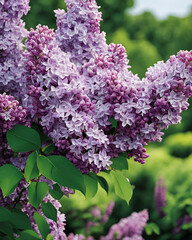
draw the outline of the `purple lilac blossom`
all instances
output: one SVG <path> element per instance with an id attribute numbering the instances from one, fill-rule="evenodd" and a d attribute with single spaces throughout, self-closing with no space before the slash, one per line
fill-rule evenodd
<path id="1" fill-rule="evenodd" d="M 98 124 L 94 122 L 94 104 L 86 94 L 86 88 L 78 71 L 75 65 L 70 61 L 69 54 L 61 51 L 56 42 L 53 31 L 44 26 L 38 25 L 36 30 L 31 29 L 28 37 L 26 41 L 26 49 L 25 53 L 26 61 L 25 75 L 28 88 L 24 100 L 24 105 L 33 119 L 40 123 L 44 130 L 53 140 L 60 151 L 60 154 L 65 155 L 83 172 L 93 171 L 97 172 L 103 169 L 108 168 L 111 163 L 110 158 L 106 152 L 106 148 L 109 141 L 103 130 L 98 128 Z"/>
<path id="2" fill-rule="evenodd" d="M 79 67 L 83 65 L 97 53 L 103 52 L 103 49 L 107 49 L 107 45 L 105 39 L 105 32 L 100 33 L 101 12 L 98 11 L 99 8 L 95 0 L 91 0 L 87 1 L 81 0 L 76 1 L 70 0 L 65 0 L 67 7 L 67 12 L 59 9 L 55 11 L 57 19 L 57 26 L 56 37 L 62 50 L 65 52 L 70 52 L 72 61 L 76 63 Z"/>
<path id="3" fill-rule="evenodd" d="M 22 87 L 23 83 L 22 79 L 23 65 L 24 65 L 23 60 L 23 43 L 22 45 L 23 38 L 27 36 L 27 31 L 24 27 L 25 25 L 21 18 L 24 14 L 26 15 L 29 9 L 29 0 L 5 0 L 0 2 L 0 93 L 7 92 L 5 93 L 10 94 L 17 98 L 18 100 L 22 98 L 20 94 Z"/>
<path id="4" fill-rule="evenodd" d="M 1 141 L 0 150 L 0 166 L 4 165 L 4 164 L 12 162 L 10 158 L 11 157 L 13 156 L 13 151 L 9 148 L 6 137 L 6 131 L 11 129 L 15 124 L 25 124 L 26 120 L 26 113 L 25 108 L 24 110 L 22 106 L 20 106 L 18 101 L 12 96 L 11 96 L 4 93 L 0 95 L 0 143 Z M 20 155 L 21 159 L 18 161 L 21 161 L 23 166 L 23 156 Z"/>
<path id="5" fill-rule="evenodd" d="M 85 236 L 81 235 L 83 234 L 77 235 L 79 234 L 74 235 L 73 233 L 70 233 L 67 238 L 69 240 L 86 240 Z"/>
<path id="6" fill-rule="evenodd" d="M 166 205 L 166 186 L 164 181 L 163 178 L 160 178 L 157 182 L 155 188 L 154 198 L 155 200 L 155 206 L 158 213 L 160 217 L 164 217 L 165 215 L 164 210 L 163 212 L 163 207 L 167 206 Z"/>
<path id="7" fill-rule="evenodd" d="M 106 210 L 104 214 L 101 218 L 101 224 L 102 224 L 106 223 L 110 215 L 111 215 L 114 208 L 115 204 L 114 202 L 110 202 L 109 205 L 108 205 Z"/>
<path id="8" fill-rule="evenodd" d="M 125 50 L 122 46 L 113 44 L 107 45 L 104 34 L 100 32 L 101 13 L 99 13 L 95 0 L 86 1 L 82 0 L 77 1 L 67 0 L 68 13 L 61 10 L 56 12 L 58 28 L 56 32 L 56 39 L 54 32 L 46 27 L 37 26 L 37 30 L 31 30 L 26 42 L 25 55 L 7 51 L 12 47 L 17 50 L 18 42 L 22 40 L 23 35 L 15 31 L 11 39 L 18 35 L 18 39 L 11 42 L 10 47 L 4 47 L 3 54 L 7 56 L 22 56 L 22 64 L 25 63 L 25 70 L 19 71 L 22 75 L 17 76 L 22 87 L 22 94 L 25 93 L 24 104 L 30 114 L 32 119 L 40 124 L 48 135 L 52 138 L 60 153 L 68 158 L 83 172 L 87 173 L 91 171 L 98 172 L 104 169 L 108 169 L 111 163 L 110 158 L 116 157 L 119 153 L 127 151 L 129 157 L 134 156 L 136 161 L 143 163 L 148 156 L 144 147 L 148 142 L 160 140 L 163 134 L 161 130 L 181 121 L 180 113 L 188 108 L 187 100 L 191 96 L 192 62 L 192 52 L 180 51 L 177 56 L 171 56 L 167 62 L 158 62 L 155 66 L 148 69 L 146 77 L 141 80 L 130 72 Z M 3 24 L 6 18 L 16 19 L 20 23 L 20 18 L 28 9 L 28 1 L 16 2 L 1 1 L 1 7 Z M 117 127 L 114 133 L 110 120 L 112 116 L 117 122 Z M 6 28 L 6 23 L 2 27 L 3 32 Z M 10 16 L 5 10 L 10 9 Z M 6 74 L 11 75 L 7 69 Z M 7 83 L 6 87 L 11 88 Z"/>
<path id="9" fill-rule="evenodd" d="M 59 207 L 60 209 L 61 205 L 59 201 L 51 197 L 49 193 L 42 201 L 46 203 L 49 202 L 56 208 L 57 212 L 57 222 L 54 221 L 46 217 L 43 213 L 41 208 L 40 206 L 39 212 L 47 221 L 49 225 L 50 229 L 50 234 L 54 236 L 54 239 L 59 240 L 65 240 L 66 238 L 66 236 L 64 232 L 65 228 L 65 216 L 64 214 L 60 212 Z M 36 232 L 40 234 L 37 226 L 35 222 L 33 222 L 32 226 Z"/>
<path id="10" fill-rule="evenodd" d="M 99 218 L 101 215 L 101 210 L 96 206 L 92 209 L 91 214 L 92 214 L 94 218 Z"/>
<path id="11" fill-rule="evenodd" d="M 15 208 L 16 204 L 20 204 L 21 208 L 22 211 L 29 217 L 31 224 L 32 228 L 41 236 L 36 223 L 33 217 L 34 213 L 38 210 L 29 204 L 27 189 L 28 183 L 24 180 L 22 180 L 19 184 L 18 186 L 12 194 L 4 198 L 3 198 L 1 190 L 0 193 L 0 206 L 11 208 Z M 64 232 L 65 228 L 65 216 L 64 214 L 60 212 L 60 209 L 61 205 L 59 201 L 53 198 L 52 198 L 50 194 L 48 194 L 42 201 L 46 203 L 49 202 L 56 208 L 57 212 L 57 222 L 47 218 L 43 213 L 41 206 L 39 207 L 38 211 L 47 221 L 49 225 L 50 229 L 50 234 L 52 234 L 56 240 L 65 240 L 66 236 Z M 51 187 L 52 183 L 51 181 L 45 178 L 41 177 L 39 181 L 47 182 L 50 187 Z"/>
<path id="12" fill-rule="evenodd" d="M 183 110 L 187 109 L 187 100 L 191 94 L 191 84 L 192 74 L 190 69 L 192 52 L 182 51 L 176 56 L 172 56 L 166 63 L 160 62 L 153 67 L 149 68 L 145 78 L 141 80 L 135 75 L 128 71 L 129 67 L 125 49 L 120 45 L 111 44 L 107 46 L 105 38 L 95 44 L 96 48 L 90 47 L 95 36 L 100 34 L 99 29 L 99 23 L 101 18 L 95 5 L 95 0 L 85 1 L 77 1 L 67 0 L 68 12 L 60 10 L 56 13 L 58 19 L 57 26 L 56 37 L 62 50 L 70 52 L 72 61 L 76 63 L 78 71 L 87 90 L 86 91 L 88 96 L 94 104 L 94 120 L 103 131 L 108 134 L 109 143 L 106 149 L 107 154 L 111 157 L 117 156 L 121 152 L 128 151 L 130 157 L 135 155 L 135 160 L 143 163 L 148 156 L 145 152 L 144 146 L 149 142 L 160 140 L 163 134 L 161 130 L 168 127 L 171 124 L 176 124 L 181 120 L 180 115 Z M 114 117 L 118 122 L 115 134 L 111 135 L 109 134 L 111 130 L 110 117 Z M 93 34 L 89 29 L 90 21 L 93 17 L 98 30 Z M 82 53 L 78 54 L 80 46 L 84 49 L 85 59 Z M 84 34 L 83 28 L 88 34 Z M 92 14 L 89 13 L 92 8 Z"/>
<path id="13" fill-rule="evenodd" d="M 174 234 L 176 234 L 180 232 L 182 228 L 182 225 L 187 223 L 191 223 L 192 219 L 190 215 L 187 214 L 185 215 L 182 217 L 181 217 L 178 219 L 177 220 L 175 229 L 173 231 Z"/>
<path id="14" fill-rule="evenodd" d="M 120 152 L 128 152 L 129 157 L 134 156 L 136 161 L 143 163 L 148 156 L 144 147 L 148 142 L 160 140 L 163 134 L 161 130 L 180 121 L 180 113 L 188 107 L 187 99 L 191 96 L 191 81 L 192 77 L 191 64 L 192 52 L 182 51 L 176 56 L 172 56 L 166 63 L 160 62 L 153 67 L 149 68 L 145 78 L 141 80 L 130 72 L 125 50 L 122 46 L 113 44 L 107 45 L 104 34 L 100 34 L 100 25 L 101 15 L 98 10 L 95 0 L 85 1 L 81 0 L 77 1 L 67 0 L 68 12 L 61 11 L 57 12 L 58 26 L 55 39 L 54 31 L 39 25 L 36 30 L 31 29 L 26 42 L 26 50 L 24 54 L 25 69 L 22 73 L 21 84 L 23 84 L 22 89 L 25 94 L 23 104 L 30 114 L 32 119 L 41 125 L 46 133 L 51 137 L 58 148 L 60 154 L 64 155 L 70 160 L 83 172 L 87 173 L 91 171 L 98 172 L 104 169 L 108 169 L 111 163 L 110 158 L 117 157 Z M 114 133 L 110 120 L 112 116 L 117 122 L 117 127 Z"/>
<path id="15" fill-rule="evenodd" d="M 142 235 L 143 230 L 148 220 L 148 214 L 147 210 L 144 210 L 138 213 L 134 212 L 131 216 L 127 217 L 128 218 L 121 219 L 119 223 L 113 225 L 110 229 L 107 235 L 108 236 L 102 237 L 99 239 L 101 240 L 105 240 L 124 239 L 131 239 L 131 240 L 135 239 L 143 240 Z"/>

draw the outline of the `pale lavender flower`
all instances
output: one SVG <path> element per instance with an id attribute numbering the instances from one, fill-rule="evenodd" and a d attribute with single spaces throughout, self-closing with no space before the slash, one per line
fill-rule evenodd
<path id="1" fill-rule="evenodd" d="M 128 218 L 121 219 L 119 223 L 113 225 L 110 229 L 107 235 L 107 236 L 99 238 L 102 240 L 106 240 L 123 239 L 125 238 L 126 240 L 129 239 L 143 239 L 142 237 L 142 233 L 145 226 L 148 220 L 148 214 L 147 210 L 144 210 L 138 213 L 134 212 L 131 216 L 127 217 Z"/>
<path id="2" fill-rule="evenodd" d="M 23 82 L 22 75 L 24 63 L 23 60 L 23 43 L 22 45 L 23 38 L 27 36 L 27 31 L 24 27 L 25 25 L 21 19 L 22 16 L 28 12 L 29 8 L 29 0 L 6 0 L 0 2 L 0 93 L 6 92 L 14 96 L 18 99 L 22 99 L 20 94 L 22 87 Z"/>
<path id="3" fill-rule="evenodd" d="M 74 0 L 66 0 L 67 12 L 63 10 L 57 10 L 55 11 L 57 19 L 57 26 L 58 28 L 56 32 L 56 37 L 60 45 L 61 49 L 65 52 L 70 52 L 72 61 L 76 63 L 81 66 L 94 56 L 95 53 L 99 53 L 108 47 L 105 40 L 105 33 L 100 33 L 100 28 L 101 14 L 98 10 L 97 4 L 95 0 L 83 1 L 85 0 L 72 1 Z"/>
<path id="4" fill-rule="evenodd" d="M 13 157 L 13 152 L 8 145 L 6 137 L 6 131 L 11 129 L 15 124 L 25 124 L 26 122 L 26 112 L 24 108 L 19 105 L 19 102 L 12 96 L 11 96 L 4 93 L 0 95 L 0 143 L 1 141 L 0 150 L 0 166 L 4 165 L 4 164 L 12 162 L 10 158 Z M 21 165 L 24 166 L 25 158 L 26 157 L 23 158 L 20 154 L 20 160 L 19 160 Z"/>

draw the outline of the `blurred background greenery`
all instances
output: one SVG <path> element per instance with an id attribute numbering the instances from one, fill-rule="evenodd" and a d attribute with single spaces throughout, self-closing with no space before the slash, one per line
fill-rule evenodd
<path id="1" fill-rule="evenodd" d="M 66 232 L 80 232 L 84 233 L 84 221 L 88 217 L 87 210 L 96 205 L 103 211 L 111 200 L 115 201 L 115 207 L 107 223 L 100 228 L 96 228 L 91 232 L 96 238 L 100 234 L 105 235 L 111 224 L 118 222 L 121 218 L 126 217 L 134 211 L 139 211 L 148 208 L 151 222 L 155 222 L 160 228 L 161 233 L 160 236 L 155 235 L 145 236 L 145 239 L 157 239 L 161 240 L 172 239 L 192 239 L 192 226 L 186 227 L 178 234 L 172 236 L 173 229 L 175 228 L 177 219 L 182 216 L 189 213 L 188 209 L 192 204 L 192 179 L 191 175 L 192 171 L 192 125 L 191 123 L 192 115 L 191 107 L 182 114 L 182 123 L 171 127 L 165 132 L 165 137 L 162 143 L 151 144 L 147 150 L 150 156 L 145 165 L 140 165 L 131 159 L 129 161 L 129 167 L 128 176 L 134 187 L 134 194 L 129 206 L 124 202 L 114 196 L 113 191 L 107 197 L 100 189 L 100 193 L 94 199 L 86 201 L 82 196 L 76 195 L 63 199 L 63 209 L 67 214 L 67 221 Z M 126 49 L 133 73 L 137 73 L 140 77 L 144 77 L 147 68 L 160 60 L 166 61 L 170 55 L 176 54 L 180 50 L 192 50 L 192 10 L 187 16 L 180 18 L 181 17 L 170 16 L 163 20 L 159 20 L 152 12 L 145 12 L 139 15 L 133 16 L 129 14 L 129 10 L 134 4 L 134 0 L 96 0 L 101 7 L 103 19 L 101 25 L 101 29 L 106 32 L 107 42 L 121 43 Z M 33 28 L 38 24 L 47 25 L 51 28 L 56 28 L 55 19 L 53 9 L 66 8 L 63 0 L 30 0 L 31 10 L 24 20 L 28 29 Z M 154 193 L 155 183 L 160 177 L 164 178 L 167 189 L 167 205 L 165 209 L 166 217 L 162 219 L 159 218 L 154 206 Z M 71 214 L 75 210 L 79 215 Z M 189 102 L 192 103 L 192 98 Z"/>

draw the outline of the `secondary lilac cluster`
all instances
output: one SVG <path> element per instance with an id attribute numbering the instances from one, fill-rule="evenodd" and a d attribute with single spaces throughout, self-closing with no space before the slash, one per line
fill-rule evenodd
<path id="1" fill-rule="evenodd" d="M 147 210 L 144 210 L 138 213 L 134 212 L 131 216 L 127 217 L 128 218 L 121 219 L 119 223 L 113 225 L 110 229 L 107 235 L 108 236 L 102 237 L 99 239 L 101 240 L 113 240 L 115 239 L 130 240 L 128 239 L 132 240 L 134 239 L 143 240 L 142 235 L 143 230 L 149 218 Z"/>
<path id="2" fill-rule="evenodd" d="M 28 12 L 29 8 L 29 0 L 1 0 L 0 3 L 0 93 L 6 92 L 18 98 L 21 98 L 20 93 L 23 84 L 22 80 L 23 60 L 23 43 L 22 45 L 23 38 L 27 36 L 27 32 L 24 27 L 24 23 L 21 19 L 22 16 Z"/>
<path id="3" fill-rule="evenodd" d="M 188 214 L 184 215 L 184 216 L 179 218 L 176 223 L 176 226 L 173 232 L 175 234 L 179 233 L 182 229 L 182 225 L 184 224 L 188 224 L 191 223 L 192 219 L 190 215 Z"/>
<path id="4" fill-rule="evenodd" d="M 26 111 L 22 108 L 24 107 L 20 106 L 18 101 L 13 98 L 15 97 L 2 93 L 4 94 L 0 94 L 0 140 L 1 144 L 0 147 L 0 166 L 4 165 L 6 163 L 10 162 L 10 157 L 12 156 L 12 152 L 8 147 L 7 141 L 6 138 L 6 132 L 7 130 L 12 128 L 15 124 L 24 124 L 26 121 Z"/>
<path id="5" fill-rule="evenodd" d="M 108 205 L 106 210 L 104 214 L 101 218 L 101 224 L 102 224 L 106 223 L 110 215 L 111 215 L 114 208 L 115 204 L 114 202 L 110 202 Z"/>
<path id="6" fill-rule="evenodd" d="M 163 208 L 164 207 L 166 206 L 166 186 L 164 181 L 163 178 L 160 178 L 157 182 L 155 188 L 154 196 L 155 202 L 155 206 L 158 213 L 160 217 L 164 217 L 165 215 Z"/>
<path id="7" fill-rule="evenodd" d="M 108 220 L 110 216 L 111 215 L 115 205 L 115 204 L 113 201 L 109 203 L 103 215 L 101 213 L 100 209 L 96 206 L 92 209 L 91 213 L 94 219 L 94 221 L 88 221 L 85 225 L 85 231 L 87 235 L 90 231 L 90 230 L 93 226 L 97 226 L 105 224 Z"/>

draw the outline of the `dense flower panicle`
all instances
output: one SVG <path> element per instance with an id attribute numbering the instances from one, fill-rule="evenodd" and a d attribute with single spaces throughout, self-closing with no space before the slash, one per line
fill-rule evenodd
<path id="1" fill-rule="evenodd" d="M 172 56 L 166 63 L 160 62 L 153 67 L 149 68 L 145 78 L 141 80 L 130 72 L 126 53 L 124 47 L 113 44 L 107 45 L 105 38 L 94 46 L 86 45 L 96 37 L 89 27 L 91 18 L 91 25 L 95 21 L 96 30 L 95 34 L 100 34 L 99 28 L 100 14 L 94 0 L 88 1 L 71 1 L 67 1 L 68 12 L 61 11 L 57 12 L 58 18 L 58 27 L 55 40 L 53 31 L 44 26 L 31 31 L 26 42 L 26 81 L 29 86 L 25 103 L 32 116 L 42 125 L 46 133 L 52 138 L 60 153 L 64 155 L 84 172 L 92 171 L 97 172 L 108 168 L 111 163 L 110 158 L 116 157 L 119 153 L 128 151 L 128 157 L 134 156 L 136 161 L 143 163 L 148 156 L 144 147 L 148 142 L 160 140 L 163 134 L 161 130 L 179 121 L 181 112 L 187 108 L 187 99 L 191 94 L 191 84 L 192 75 L 189 69 L 191 56 L 191 52 L 181 52 L 176 56 Z M 117 122 L 117 127 L 114 133 L 110 120 L 113 117 Z M 78 46 L 81 50 L 86 46 L 86 50 L 78 53 L 77 49 L 69 46 Z M 85 45 L 80 41 L 86 36 Z M 86 34 L 82 31 L 80 26 L 84 26 Z"/>
<path id="2" fill-rule="evenodd" d="M 102 240 L 114 240 L 116 235 L 117 239 L 122 239 L 126 240 L 128 239 L 132 240 L 134 239 L 143 240 L 142 235 L 143 230 L 148 220 L 148 214 L 147 210 L 144 210 L 138 213 L 134 212 L 131 216 L 127 217 L 128 218 L 121 219 L 119 223 L 113 225 L 110 229 L 107 235 L 107 236 L 99 238 Z"/>
<path id="3" fill-rule="evenodd" d="M 55 11 L 57 19 L 57 24 L 58 28 L 56 32 L 56 37 L 59 43 L 62 50 L 66 52 L 70 52 L 72 61 L 76 63 L 77 65 L 81 66 L 94 56 L 95 53 L 99 53 L 108 47 L 105 41 L 105 33 L 100 33 L 100 28 L 101 14 L 98 10 L 97 4 L 95 0 L 91 0 L 87 1 L 83 0 L 76 1 L 70 0 L 66 0 L 67 12 L 63 10 L 57 10 Z"/>
<path id="4" fill-rule="evenodd" d="M 23 82 L 22 78 L 23 66 L 24 65 L 23 60 L 23 43 L 22 45 L 23 38 L 27 36 L 27 31 L 24 27 L 25 25 L 21 19 L 22 16 L 28 12 L 29 8 L 29 0 L 5 0 L 0 2 L 0 93 L 6 92 L 14 96 L 18 99 L 22 98 L 20 95 L 20 90 L 21 92 Z"/>
<path id="5" fill-rule="evenodd" d="M 163 207 L 167 206 L 166 205 L 166 186 L 164 181 L 163 178 L 160 178 L 157 182 L 155 188 L 154 198 L 155 200 L 155 205 L 156 209 L 159 214 L 160 217 L 164 217 L 165 215 L 164 210 L 163 212 Z"/>
<path id="6" fill-rule="evenodd" d="M 47 134 L 51 137 L 61 153 L 65 155 L 77 166 L 84 172 L 97 171 L 106 168 L 110 165 L 109 156 L 107 156 L 105 149 L 108 142 L 107 137 L 94 121 L 93 117 L 94 113 L 94 104 L 86 94 L 86 89 L 81 77 L 75 65 L 70 60 L 70 55 L 61 51 L 56 42 L 53 32 L 44 26 L 42 27 L 39 25 L 35 31 L 32 28 L 26 41 L 26 49 L 25 53 L 26 61 L 25 75 L 28 88 L 24 101 L 24 105 L 34 120 L 37 119 Z"/>

